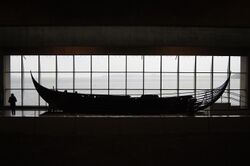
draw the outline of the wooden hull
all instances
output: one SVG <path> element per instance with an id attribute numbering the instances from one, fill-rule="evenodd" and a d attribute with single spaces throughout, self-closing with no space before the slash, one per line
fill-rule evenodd
<path id="1" fill-rule="evenodd" d="M 116 95 L 97 95 L 83 94 L 62 92 L 49 89 L 44 87 L 37 82 L 32 76 L 33 83 L 40 96 L 47 102 L 52 109 L 61 110 L 65 112 L 75 113 L 94 114 L 99 114 L 132 115 L 136 115 L 140 114 L 144 115 L 148 114 L 152 115 L 167 114 L 193 114 L 196 112 L 209 106 L 217 100 L 223 93 L 228 83 L 229 79 L 218 89 L 210 92 L 209 96 L 212 96 L 212 99 L 209 98 L 209 103 L 204 102 L 204 99 L 208 100 L 207 96 L 207 92 L 204 92 L 203 100 L 199 99 L 198 100 L 191 95 L 187 95 L 175 97 L 164 97 L 160 98 L 156 95 L 143 95 L 140 97 L 135 97 Z"/>

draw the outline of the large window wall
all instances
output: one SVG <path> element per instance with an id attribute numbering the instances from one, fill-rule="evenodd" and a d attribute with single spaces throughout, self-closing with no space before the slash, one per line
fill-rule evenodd
<path id="1" fill-rule="evenodd" d="M 10 55 L 10 66 L 6 68 L 5 74 L 5 78 L 10 78 L 10 83 L 5 85 L 5 94 L 14 93 L 18 100 L 17 105 L 22 106 L 45 106 L 46 104 L 39 96 L 36 91 L 31 80 L 30 71 L 32 71 L 33 75 L 37 81 L 47 88 L 56 89 L 60 91 L 68 90 L 68 92 L 74 92 L 92 94 L 115 94 L 137 96 L 144 94 L 157 94 L 163 97 L 188 94 L 196 94 L 197 91 L 216 88 L 222 84 L 228 76 L 228 71 L 231 71 L 231 78 L 230 83 L 226 91 L 218 102 L 229 103 L 233 106 L 245 106 L 245 98 L 246 90 L 245 86 L 246 76 L 246 72 L 242 65 L 243 62 L 240 56 L 204 56 L 192 55 L 188 56 L 162 55 Z"/>

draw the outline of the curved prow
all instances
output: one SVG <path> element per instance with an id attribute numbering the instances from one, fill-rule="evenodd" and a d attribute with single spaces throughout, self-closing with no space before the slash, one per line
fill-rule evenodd
<path id="1" fill-rule="evenodd" d="M 35 79 L 32 74 L 32 72 L 30 72 L 33 83 L 38 93 L 43 99 L 44 100 L 48 103 L 51 104 L 49 103 L 53 103 L 53 99 L 57 97 L 58 96 L 58 92 L 55 91 L 47 88 L 39 84 Z"/>
<path id="2" fill-rule="evenodd" d="M 228 85 L 230 80 L 230 76 L 231 74 L 229 73 L 227 80 L 220 86 L 214 89 L 208 90 L 202 91 L 204 92 L 198 93 L 195 95 L 197 96 L 196 98 L 197 100 L 195 104 L 195 108 L 198 112 L 198 110 L 202 110 L 210 106 L 216 102 L 223 94 L 225 92 L 226 88 Z"/>

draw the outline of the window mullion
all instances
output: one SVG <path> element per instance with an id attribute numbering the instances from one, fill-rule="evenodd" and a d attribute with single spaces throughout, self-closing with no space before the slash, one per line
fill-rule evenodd
<path id="1" fill-rule="evenodd" d="M 179 84 L 180 77 L 179 79 L 180 74 L 180 70 L 179 72 L 180 66 L 180 59 L 179 61 L 180 58 L 178 54 L 177 59 L 177 96 L 179 96 L 179 88 L 180 82 Z"/>

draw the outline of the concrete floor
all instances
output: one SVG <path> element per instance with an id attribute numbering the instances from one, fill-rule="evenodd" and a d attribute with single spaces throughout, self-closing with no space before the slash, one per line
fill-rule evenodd
<path id="1" fill-rule="evenodd" d="M 157 165 L 208 165 L 217 164 L 221 166 L 238 165 L 249 165 L 250 143 L 250 117 L 247 115 L 198 115 L 193 117 L 183 116 L 96 116 L 92 115 L 88 116 L 79 115 L 65 116 L 45 115 L 38 117 L 34 109 L 29 111 L 17 112 L 16 116 L 1 115 L 0 120 L 0 165 L 21 165 L 25 164 L 42 165 L 61 165 L 123 165 Z"/>

